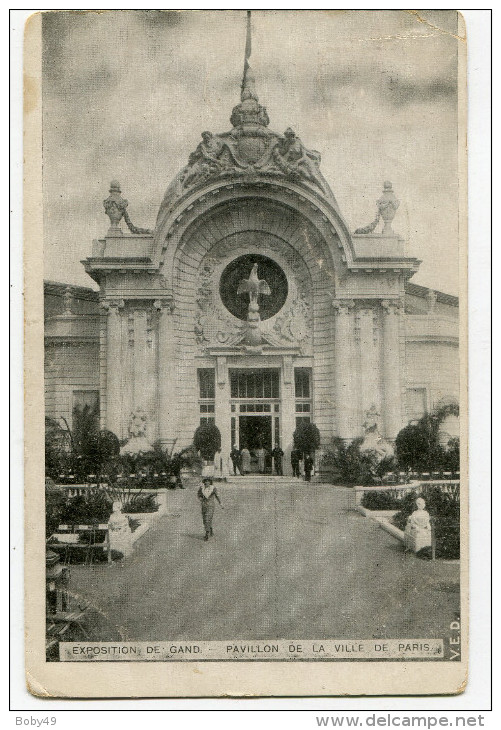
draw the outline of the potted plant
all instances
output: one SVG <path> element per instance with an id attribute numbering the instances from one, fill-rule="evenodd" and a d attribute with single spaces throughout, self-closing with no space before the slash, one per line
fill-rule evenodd
<path id="1" fill-rule="evenodd" d="M 214 424 L 202 424 L 196 429 L 193 441 L 194 447 L 206 464 L 208 466 L 213 465 L 215 455 L 221 447 L 221 435 L 218 427 Z"/>
<path id="2" fill-rule="evenodd" d="M 311 454 L 320 447 L 320 434 L 316 425 L 309 422 L 304 422 L 299 424 L 294 432 L 293 437 L 294 445 L 296 449 L 304 454 L 302 455 Z"/>

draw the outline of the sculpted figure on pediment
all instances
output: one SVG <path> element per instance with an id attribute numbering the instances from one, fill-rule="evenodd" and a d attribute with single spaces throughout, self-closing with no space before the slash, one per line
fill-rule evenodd
<path id="1" fill-rule="evenodd" d="M 224 161 L 220 159 L 224 148 L 223 144 L 219 137 L 205 130 L 202 134 L 202 142 L 200 142 L 195 151 L 189 157 L 188 164 L 184 171 L 183 178 L 183 187 L 187 188 L 212 176 L 221 173 L 225 166 Z"/>
<path id="2" fill-rule="evenodd" d="M 303 178 L 317 185 L 324 191 L 324 181 L 319 169 L 321 158 L 320 154 L 316 151 L 307 149 L 291 128 L 288 128 L 284 133 L 283 138 L 278 141 L 273 150 L 273 159 L 278 167 L 286 176 L 299 179 Z"/>

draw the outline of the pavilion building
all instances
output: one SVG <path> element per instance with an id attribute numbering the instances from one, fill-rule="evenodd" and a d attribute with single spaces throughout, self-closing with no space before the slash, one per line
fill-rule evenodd
<path id="1" fill-rule="evenodd" d="M 213 421 L 221 431 L 223 453 L 228 455 L 233 444 L 255 448 L 259 443 L 271 450 L 278 441 L 288 456 L 295 427 L 304 420 L 316 423 L 325 448 L 335 436 L 348 441 L 362 435 L 368 411 L 377 419 L 381 437 L 393 441 L 401 428 L 441 403 L 459 399 L 458 299 L 414 284 L 410 280 L 421 262 L 406 255 L 404 240 L 392 228 L 399 203 L 390 183 L 385 181 L 374 222 L 351 233 L 321 169 L 320 153 L 307 148 L 291 128 L 281 135 L 270 130 L 267 111 L 259 102 L 250 68 L 246 63 L 240 103 L 232 110 L 230 131 L 218 134 L 206 132 L 185 166 L 167 188 L 153 231 L 137 228 L 131 223 L 118 181 L 113 182 L 104 205 L 111 224 L 105 237 L 93 242 L 91 255 L 82 263 L 100 290 L 47 282 L 45 287 L 46 409 L 48 417 L 65 417 L 70 424 L 74 407 L 99 404 L 101 425 L 125 440 L 129 433 L 131 414 L 140 410 L 145 420 L 148 441 L 181 448 L 191 443 L 197 425 Z"/>

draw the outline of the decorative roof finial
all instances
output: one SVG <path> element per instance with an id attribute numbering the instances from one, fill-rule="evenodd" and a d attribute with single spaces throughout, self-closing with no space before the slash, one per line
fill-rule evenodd
<path id="1" fill-rule="evenodd" d="M 247 11 L 247 28 L 244 61 L 244 68 L 240 95 L 241 101 L 233 110 L 230 118 L 231 124 L 236 128 L 249 127 L 266 127 L 269 123 L 269 118 L 265 107 L 260 105 L 257 94 L 255 90 L 255 78 L 249 62 L 251 54 L 251 11 Z"/>
<path id="2" fill-rule="evenodd" d="M 244 68 L 241 89 L 241 100 L 242 102 L 248 99 L 253 99 L 259 101 L 255 89 L 255 78 L 249 62 L 251 54 L 251 11 L 247 10 L 247 22 L 246 39 L 244 61 Z"/>

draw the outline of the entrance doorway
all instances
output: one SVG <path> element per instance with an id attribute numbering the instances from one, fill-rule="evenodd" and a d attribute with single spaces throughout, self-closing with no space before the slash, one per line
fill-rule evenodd
<path id="1" fill-rule="evenodd" d="M 251 453 L 251 472 L 258 472 L 259 468 L 256 454 L 256 450 L 262 447 L 266 450 L 267 454 L 265 462 L 265 471 L 269 472 L 271 467 L 272 433 L 272 416 L 240 416 L 239 421 L 239 436 L 240 450 L 245 446 Z"/>

